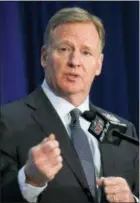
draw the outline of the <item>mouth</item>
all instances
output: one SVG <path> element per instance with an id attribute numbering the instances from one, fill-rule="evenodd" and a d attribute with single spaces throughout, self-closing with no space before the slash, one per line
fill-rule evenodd
<path id="1" fill-rule="evenodd" d="M 67 79 L 70 81 L 76 81 L 80 76 L 77 74 L 69 73 L 67 74 L 66 75 Z"/>

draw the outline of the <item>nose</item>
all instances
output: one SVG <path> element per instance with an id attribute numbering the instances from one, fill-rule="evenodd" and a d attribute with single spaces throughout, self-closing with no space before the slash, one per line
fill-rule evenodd
<path id="1" fill-rule="evenodd" d="M 81 65 L 81 58 L 82 60 L 80 53 L 77 51 L 72 51 L 74 52 L 70 53 L 68 61 L 68 66 L 71 67 L 80 67 Z"/>

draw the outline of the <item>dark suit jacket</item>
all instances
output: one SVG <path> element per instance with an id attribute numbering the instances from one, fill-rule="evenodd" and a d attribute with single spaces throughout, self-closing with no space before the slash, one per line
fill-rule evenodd
<path id="1" fill-rule="evenodd" d="M 47 188 L 42 193 L 39 197 L 39 201 L 42 203 L 80 203 L 97 202 L 93 199 L 88 187 L 84 174 L 77 156 L 61 120 L 40 87 L 28 96 L 20 101 L 14 102 L 5 106 L 1 110 L 0 133 L 0 147 L 1 157 L 0 161 L 1 181 L 1 194 L 2 202 L 26 202 L 23 198 L 20 191 L 17 180 L 17 175 L 18 171 L 26 162 L 28 155 L 28 151 L 31 147 L 36 145 L 51 133 L 54 133 L 60 144 L 63 158 L 63 167 L 54 179 L 49 183 Z M 100 144 L 101 159 L 102 165 L 102 175 L 106 177 L 109 176 L 120 176 L 126 179 L 133 193 L 137 196 L 138 194 L 138 148 L 128 142 L 122 141 L 119 147 L 109 144 Z M 126 132 L 129 136 L 136 137 L 133 125 L 127 121 L 119 118 L 122 122 L 126 123 L 128 127 Z M 103 198 L 101 202 L 105 202 L 104 195 Z M 103 112 L 103 110 L 98 108 L 98 110 Z"/>

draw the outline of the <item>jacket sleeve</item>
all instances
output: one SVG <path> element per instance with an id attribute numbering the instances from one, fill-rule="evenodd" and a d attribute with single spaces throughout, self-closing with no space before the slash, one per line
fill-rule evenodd
<path id="1" fill-rule="evenodd" d="M 18 165 L 16 149 L 16 136 L 12 131 L 6 122 L 4 118 L 4 117 L 1 116 L 0 119 L 0 175 L 1 173 L 0 181 L 1 201 L 2 203 L 5 202 L 26 202 L 26 200 L 24 200 L 21 194 L 18 183 L 18 175 L 17 177 L 18 171 Z"/>
<path id="2" fill-rule="evenodd" d="M 134 175 L 134 179 L 133 190 L 133 194 L 137 197 L 139 197 L 139 147 L 135 147 L 135 153 L 133 161 L 134 169 L 134 173 L 133 171 Z M 138 136 L 137 136 L 135 128 L 133 124 L 132 125 L 132 136 L 136 139 L 138 139 Z"/>

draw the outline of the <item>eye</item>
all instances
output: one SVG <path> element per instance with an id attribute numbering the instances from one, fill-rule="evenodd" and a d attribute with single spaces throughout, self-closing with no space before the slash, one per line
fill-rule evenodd
<path id="1" fill-rule="evenodd" d="M 62 51 L 66 51 L 68 49 L 63 47 L 59 49 Z"/>
<path id="2" fill-rule="evenodd" d="M 88 56 L 92 54 L 88 51 L 83 51 L 82 53 L 86 56 Z"/>
<path id="3" fill-rule="evenodd" d="M 66 52 L 70 50 L 70 48 L 66 47 L 61 47 L 58 49 L 62 52 Z"/>

